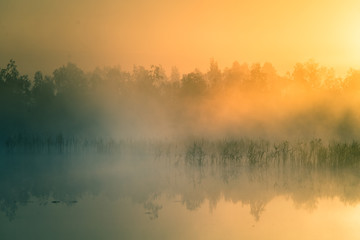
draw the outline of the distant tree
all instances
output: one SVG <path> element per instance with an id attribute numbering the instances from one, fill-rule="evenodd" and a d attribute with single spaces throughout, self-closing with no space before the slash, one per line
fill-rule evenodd
<path id="1" fill-rule="evenodd" d="M 267 62 L 262 66 L 261 72 L 265 75 L 265 76 L 268 88 L 272 93 L 277 95 L 281 95 L 285 94 L 286 90 L 287 89 L 289 85 L 289 81 L 287 77 L 283 76 L 279 76 L 275 68 L 271 63 Z"/>
<path id="2" fill-rule="evenodd" d="M 6 135 L 5 133 L 10 133 L 16 129 L 21 130 L 25 129 L 29 116 L 29 110 L 31 101 L 30 98 L 30 87 L 31 85 L 27 75 L 20 75 L 14 60 L 10 60 L 6 67 L 7 68 L 0 69 L 0 135 L 0 139 Z"/>
<path id="3" fill-rule="evenodd" d="M 244 64 L 240 65 L 236 60 L 232 65 L 232 67 L 224 70 L 224 84 L 229 87 L 237 86 L 237 88 L 241 88 L 244 83 L 245 81 L 246 83 L 249 78 L 250 72 L 249 68 L 247 64 Z"/>
<path id="4" fill-rule="evenodd" d="M 53 72 L 53 77 L 57 94 L 63 95 L 62 94 L 69 96 L 70 95 L 74 95 L 82 93 L 85 90 L 89 87 L 86 77 L 83 71 L 74 64 L 73 63 L 69 63 L 65 66 L 63 66 L 57 69 Z"/>
<path id="5" fill-rule="evenodd" d="M 0 88 L 2 92 L 2 94 L 8 95 L 12 95 L 17 97 L 24 96 L 28 95 L 30 91 L 30 87 L 31 85 L 27 75 L 20 75 L 14 60 L 10 60 L 10 62 L 8 63 L 6 68 L 0 70 Z"/>
<path id="6" fill-rule="evenodd" d="M 130 74 L 126 72 L 122 71 L 120 67 L 113 67 L 105 70 L 104 79 L 100 84 L 100 85 L 102 85 L 97 87 L 104 88 L 103 90 L 109 94 L 115 95 L 112 97 L 119 97 L 123 95 L 127 95 L 128 89 L 128 83 L 130 79 Z"/>
<path id="7" fill-rule="evenodd" d="M 323 85 L 324 83 L 324 88 L 329 91 L 340 93 L 343 89 L 343 79 L 339 77 L 336 76 L 335 71 L 333 68 L 328 68 L 330 69 L 326 69 L 326 71 L 324 74 L 324 80 Z"/>
<path id="8" fill-rule="evenodd" d="M 180 73 L 177 67 L 173 66 L 175 67 L 172 67 L 170 77 L 170 81 L 173 82 L 180 82 Z"/>
<path id="9" fill-rule="evenodd" d="M 142 66 L 134 66 L 132 74 L 133 91 L 134 95 L 136 93 L 140 93 L 143 95 L 153 95 L 156 91 L 153 75 L 144 67 Z"/>
<path id="10" fill-rule="evenodd" d="M 172 67 L 170 76 L 167 80 L 163 81 L 160 87 L 160 90 L 163 101 L 168 103 L 171 104 L 178 100 L 179 93 L 180 89 L 180 83 L 181 85 L 180 79 L 180 75 L 179 71 L 176 67 Z"/>
<path id="11" fill-rule="evenodd" d="M 165 71 L 161 65 L 157 66 L 156 65 L 152 65 L 150 71 L 150 75 L 153 80 L 153 84 L 157 87 L 158 87 L 167 80 L 167 77 Z"/>
<path id="12" fill-rule="evenodd" d="M 303 64 L 299 63 L 296 64 L 293 71 L 292 76 L 295 82 L 298 86 L 302 86 L 303 88 L 308 90 L 313 89 L 317 89 L 321 88 L 323 84 L 324 72 L 326 72 L 326 68 L 322 67 L 320 67 L 318 63 L 314 62 L 313 60 L 309 60 L 309 61 Z"/>
<path id="13" fill-rule="evenodd" d="M 294 65 L 294 69 L 292 75 L 293 78 L 295 83 L 306 88 L 308 88 L 310 87 L 307 79 L 307 73 L 305 68 L 303 64 L 299 63 L 296 63 L 295 67 Z"/>
<path id="14" fill-rule="evenodd" d="M 164 69 L 161 65 L 157 66 L 156 65 L 152 65 L 150 71 L 150 75 L 152 79 L 154 87 L 155 87 L 156 91 L 156 97 L 158 97 L 165 96 L 168 89 L 168 78 Z"/>
<path id="15" fill-rule="evenodd" d="M 218 66 L 218 63 L 213 59 L 211 59 L 210 62 L 210 67 L 208 72 L 206 73 L 206 77 L 211 87 L 216 88 L 218 88 L 222 81 L 222 75 L 221 71 Z"/>
<path id="16" fill-rule="evenodd" d="M 203 75 L 200 71 L 196 70 L 194 72 L 184 75 L 183 76 L 181 80 L 181 91 L 183 96 L 188 97 L 200 97 L 204 95 L 206 91 L 207 85 Z"/>
<path id="17" fill-rule="evenodd" d="M 250 75 L 248 79 L 244 82 L 244 86 L 246 90 L 257 91 L 264 91 L 268 89 L 268 85 L 267 81 L 266 76 L 262 71 L 261 65 L 258 63 L 252 65 L 250 71 Z"/>
<path id="18" fill-rule="evenodd" d="M 39 105 L 48 104 L 52 101 L 55 96 L 55 86 L 51 78 L 47 76 L 43 77 L 42 73 L 39 71 L 37 71 L 34 76 L 34 85 L 31 92 L 32 92 L 32 96 L 35 101 L 35 103 Z"/>
<path id="19" fill-rule="evenodd" d="M 95 122 L 99 122 L 100 117 L 97 110 L 99 106 L 98 104 L 95 108 L 94 102 L 101 102 L 101 99 L 94 98 L 93 91 L 94 90 L 92 84 L 89 80 L 89 75 L 87 75 L 78 67 L 75 64 L 69 63 L 66 65 L 54 70 L 52 79 L 55 85 L 55 96 L 52 106 L 53 111 L 48 111 L 52 113 L 51 119 L 55 119 L 52 124 L 55 126 L 51 129 L 56 129 L 56 132 L 61 132 L 65 134 L 72 132 L 78 132 L 84 129 L 89 129 Z"/>
<path id="20" fill-rule="evenodd" d="M 360 89 L 360 70 L 350 69 L 347 73 L 347 74 L 344 80 L 343 85 L 344 90 L 349 91 L 359 91 Z"/>
<path id="21" fill-rule="evenodd" d="M 276 70 L 272 64 L 268 62 L 265 62 L 262 67 L 261 70 L 261 71 L 264 75 L 266 79 L 266 82 L 268 86 L 268 88 L 272 89 L 273 88 L 277 85 L 278 77 Z"/>

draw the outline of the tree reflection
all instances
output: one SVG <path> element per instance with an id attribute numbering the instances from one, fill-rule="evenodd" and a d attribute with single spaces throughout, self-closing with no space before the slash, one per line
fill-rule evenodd
<path id="1" fill-rule="evenodd" d="M 44 205 L 64 204 L 68 205 L 81 204 L 82 197 L 103 195 L 113 198 L 130 198 L 134 203 L 143 206 L 144 212 L 151 219 L 161 218 L 161 210 L 166 208 L 168 202 L 178 199 L 186 209 L 194 211 L 209 201 L 211 210 L 215 208 L 221 199 L 235 203 L 239 202 L 250 207 L 250 213 L 256 221 L 261 220 L 261 215 L 266 209 L 266 205 L 277 196 L 285 196 L 293 200 L 296 206 L 308 209 L 316 209 L 318 200 L 322 198 L 339 198 L 343 203 L 354 204 L 360 201 L 359 146 L 358 142 L 333 142 L 325 143 L 318 138 L 307 142 L 292 142 L 286 141 L 272 142 L 265 140 L 236 139 L 213 141 L 203 139 L 183 142 L 123 142 L 120 152 L 109 154 L 109 152 L 67 153 L 60 151 L 55 154 L 31 154 L 10 153 L 2 155 L 0 163 L 0 208 L 9 220 L 14 220 L 17 210 L 31 203 Z"/>

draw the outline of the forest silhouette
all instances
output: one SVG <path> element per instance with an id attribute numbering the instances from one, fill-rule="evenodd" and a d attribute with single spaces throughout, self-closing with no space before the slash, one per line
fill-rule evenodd
<path id="1" fill-rule="evenodd" d="M 41 138 L 50 137 L 55 140 L 67 136 L 102 137 L 109 138 L 186 137 L 196 136 L 209 137 L 224 137 L 233 136 L 292 139 L 290 138 L 319 137 L 325 139 L 356 139 L 359 135 L 358 112 L 356 106 L 359 101 L 360 81 L 360 70 L 350 69 L 345 77 L 338 77 L 333 69 L 321 66 L 312 60 L 296 64 L 291 72 L 280 75 L 270 63 L 248 65 L 234 62 L 232 66 L 221 70 L 215 60 L 211 60 L 208 71 L 204 73 L 198 70 L 183 75 L 174 67 L 169 75 L 161 66 L 154 65 L 149 68 L 135 65 L 132 71 L 125 71 L 117 67 L 98 68 L 87 73 L 72 63 L 59 67 L 49 76 L 37 71 L 32 78 L 20 73 L 14 60 L 10 60 L 8 64 L 0 70 L 0 129 L 2 142 L 16 138 Z"/>

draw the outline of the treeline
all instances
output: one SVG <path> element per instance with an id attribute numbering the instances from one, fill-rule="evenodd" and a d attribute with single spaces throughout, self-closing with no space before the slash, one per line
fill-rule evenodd
<path id="1" fill-rule="evenodd" d="M 56 135 L 60 133 L 74 135 L 82 133 L 105 136 L 116 131 L 118 135 L 132 136 L 135 130 L 140 134 L 158 134 L 171 131 L 193 133 L 197 128 L 212 129 L 224 123 L 219 123 L 217 113 L 224 107 L 228 111 L 222 119 L 232 118 L 234 123 L 234 116 L 243 116 L 238 107 L 229 107 L 229 105 L 246 106 L 254 109 L 259 106 L 266 109 L 270 100 L 276 99 L 276 104 L 292 99 L 307 99 L 311 96 L 355 95 L 360 89 L 360 71 L 351 69 L 344 78 L 337 77 L 333 69 L 323 67 L 312 61 L 296 64 L 292 72 L 281 77 L 270 63 L 249 65 L 236 62 L 230 67 L 221 70 L 213 59 L 206 74 L 197 70 L 183 75 L 174 67 L 168 76 L 162 66 L 152 66 L 148 69 L 141 66 L 135 66 L 131 72 L 115 68 L 98 68 L 91 72 L 84 72 L 74 64 L 70 63 L 55 70 L 52 75 L 45 75 L 38 71 L 32 78 L 19 73 L 15 61 L 11 60 L 6 67 L 0 69 L 0 132 L 3 139 L 15 134 L 41 134 Z M 251 111 L 247 114 L 259 116 L 259 112 Z M 248 123 L 242 122 L 242 126 L 249 127 Z M 203 119 L 213 119 L 209 123 Z"/>

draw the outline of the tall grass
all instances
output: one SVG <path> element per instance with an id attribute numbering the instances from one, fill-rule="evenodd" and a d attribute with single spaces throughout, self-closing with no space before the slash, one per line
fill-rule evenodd
<path id="1" fill-rule="evenodd" d="M 283 141 L 273 142 L 265 140 L 241 139 L 224 139 L 215 143 L 210 141 L 203 141 L 201 142 L 195 141 L 191 144 L 188 144 L 185 161 L 187 165 L 205 166 L 213 164 L 225 166 L 237 166 L 260 167 L 274 166 L 281 167 L 287 166 L 296 167 L 302 167 L 321 168 L 328 167 L 332 168 L 345 167 L 358 167 L 360 163 L 360 143 L 356 141 L 348 142 L 331 141 L 325 144 L 321 139 L 315 139 L 308 141 L 301 141 L 295 142 Z"/>
<path id="2" fill-rule="evenodd" d="M 95 152 L 108 153 L 113 152 L 117 152 L 119 149 L 119 142 L 117 143 L 112 139 L 105 140 L 100 138 L 88 139 L 79 137 L 71 136 L 67 137 L 61 134 L 54 137 L 50 136 L 28 135 L 18 134 L 7 138 L 5 142 L 4 147 L 6 153 L 61 153 L 74 153 Z"/>
<path id="3" fill-rule="evenodd" d="M 6 153 L 0 157 L 0 211 L 5 212 L 10 219 L 14 217 L 17 207 L 30 201 L 31 195 L 50 203 L 51 197 L 62 202 L 73 202 L 86 193 L 96 193 L 100 188 L 113 189 L 108 186 L 116 186 L 114 191 L 124 191 L 121 196 L 131 196 L 141 202 L 150 218 L 157 218 L 162 205 L 156 202 L 156 196 L 148 198 L 154 192 L 162 192 L 172 195 L 180 195 L 183 203 L 189 210 L 198 208 L 207 198 L 216 204 L 222 194 L 229 199 L 250 205 L 252 215 L 258 220 L 271 198 L 280 195 L 289 196 L 298 204 L 314 203 L 318 197 L 338 197 L 345 202 L 354 203 L 360 200 L 359 187 L 360 143 L 356 141 L 348 142 L 333 141 L 325 142 L 320 139 L 314 139 L 307 141 L 271 141 L 263 139 L 236 138 L 215 140 L 205 139 L 179 140 L 118 140 L 102 138 L 85 138 L 60 135 L 53 137 L 43 136 L 15 135 L 7 139 L 2 146 Z M 101 154 L 106 156 L 83 157 L 73 156 L 66 158 L 62 157 L 71 153 L 90 154 Z M 115 162 L 130 156 L 129 161 Z M 142 159 L 144 164 L 138 164 L 137 159 Z M 52 154 L 38 157 L 39 153 Z M 62 189 L 68 189 L 70 193 L 64 193 Z M 140 194 L 135 190 L 140 186 L 147 186 L 139 188 Z M 193 182 L 194 188 L 188 187 Z"/>
<path id="4" fill-rule="evenodd" d="M 66 136 L 59 134 L 56 136 L 44 136 L 19 134 L 9 137 L 2 145 L 3 152 L 7 154 L 37 154 L 41 153 L 58 154 L 85 153 L 118 154 L 122 153 L 137 154 L 143 154 L 157 158 L 175 159 L 183 163 L 188 166 L 197 167 L 201 167 L 215 165 L 231 167 L 246 166 L 252 168 L 256 168 L 273 166 L 282 167 L 302 167 L 321 168 L 358 167 L 360 162 L 360 143 L 356 141 L 349 142 L 331 141 L 325 143 L 320 139 L 313 139 L 309 141 L 299 141 L 295 142 L 283 141 L 272 141 L 261 139 L 240 138 L 236 139 L 208 140 L 204 139 L 198 140 L 177 141 L 173 140 L 120 140 L 101 138 L 87 138 L 72 136 Z"/>

